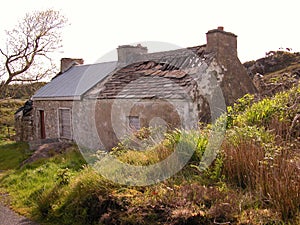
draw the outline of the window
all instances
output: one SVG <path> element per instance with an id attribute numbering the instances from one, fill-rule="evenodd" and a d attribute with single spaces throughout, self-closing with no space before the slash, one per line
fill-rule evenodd
<path id="1" fill-rule="evenodd" d="M 59 136 L 63 138 L 71 139 L 72 138 L 71 127 L 71 116 L 70 109 L 59 109 Z"/>
<path id="2" fill-rule="evenodd" d="M 129 121 L 129 127 L 134 130 L 140 130 L 141 126 L 140 128 L 140 121 L 138 116 L 130 116 L 128 117 Z"/>

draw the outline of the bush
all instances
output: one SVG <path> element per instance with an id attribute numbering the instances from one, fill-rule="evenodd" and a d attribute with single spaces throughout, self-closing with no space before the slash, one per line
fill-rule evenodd
<path id="1" fill-rule="evenodd" d="M 228 107 L 228 127 L 230 128 L 234 126 L 244 127 L 245 126 L 255 126 L 269 128 L 273 119 L 276 118 L 279 122 L 284 123 L 289 123 L 290 126 L 293 119 L 299 113 L 300 107 L 300 87 L 295 87 L 287 91 L 276 94 L 273 98 L 265 98 L 259 101 L 252 104 L 253 100 L 253 96 L 249 95 L 246 95 L 242 98 L 238 100 L 234 107 Z"/>

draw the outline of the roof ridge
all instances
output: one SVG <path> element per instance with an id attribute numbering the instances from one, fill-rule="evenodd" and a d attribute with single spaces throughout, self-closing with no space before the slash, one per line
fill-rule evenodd
<path id="1" fill-rule="evenodd" d="M 79 67 L 90 66 L 102 64 L 109 64 L 119 62 L 115 60 L 116 61 L 110 61 L 100 62 L 85 64 L 81 64 L 75 65 L 72 67 Z"/>

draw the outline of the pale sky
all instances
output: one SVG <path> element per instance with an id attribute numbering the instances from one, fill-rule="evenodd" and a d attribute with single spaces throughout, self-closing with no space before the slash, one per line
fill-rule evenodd
<path id="1" fill-rule="evenodd" d="M 59 10 L 68 18 L 70 25 L 63 29 L 63 46 L 57 60 L 63 57 L 70 57 L 83 58 L 87 64 L 94 63 L 100 58 L 120 45 L 144 42 L 163 42 L 182 47 L 187 47 L 206 44 L 206 32 L 219 26 L 224 26 L 224 30 L 238 35 L 238 50 L 239 58 L 243 62 L 264 57 L 265 53 L 271 50 L 277 50 L 281 48 L 292 48 L 293 52 L 300 52 L 300 34 L 299 25 L 300 17 L 298 0 L 273 1 L 265 0 L 241 0 L 237 1 L 231 0 L 187 0 L 183 1 L 155 0 L 144 1 L 140 0 L 111 0 L 107 1 L 95 0 L 74 1 L 62 0 L 9 0 L 1 4 L 0 25 L 0 46 L 3 46 L 3 40 L 5 36 L 4 29 L 10 29 L 29 12 L 48 8 Z"/>

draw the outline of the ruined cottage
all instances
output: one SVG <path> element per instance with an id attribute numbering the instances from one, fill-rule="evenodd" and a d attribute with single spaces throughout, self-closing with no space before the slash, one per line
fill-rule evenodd
<path id="1" fill-rule="evenodd" d="M 168 129 L 179 128 L 188 128 L 187 123 L 198 121 L 208 122 L 214 119 L 211 112 L 220 109 L 218 116 L 224 111 L 224 106 L 233 104 L 235 100 L 247 93 L 256 93 L 255 88 L 245 69 L 237 57 L 237 35 L 224 31 L 223 26 L 206 32 L 207 44 L 163 52 L 148 53 L 146 47 L 140 45 L 134 46 L 127 45 L 118 47 L 118 61 L 84 65 L 82 59 L 61 59 L 61 71 L 53 80 L 36 92 L 32 98 L 33 102 L 32 116 L 33 120 L 32 140 L 75 140 L 81 144 L 90 148 L 104 149 L 109 150 L 119 142 L 121 138 L 129 132 L 135 131 L 141 128 L 164 124 Z"/>

